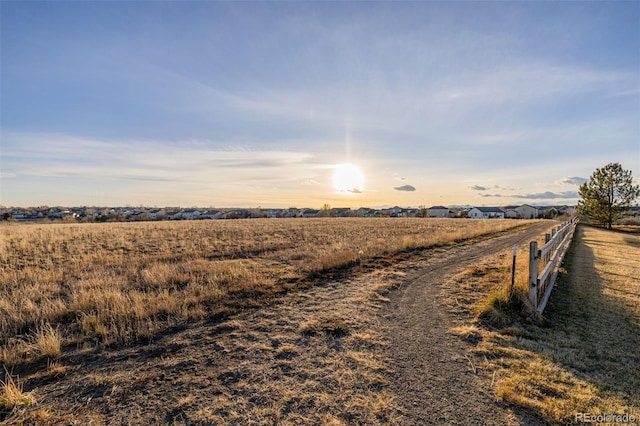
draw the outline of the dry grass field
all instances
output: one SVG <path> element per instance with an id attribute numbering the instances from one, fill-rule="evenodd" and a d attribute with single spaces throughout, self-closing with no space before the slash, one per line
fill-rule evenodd
<path id="1" fill-rule="evenodd" d="M 451 331 L 477 344 L 473 350 L 479 367 L 492 375 L 492 384 L 498 400 L 525 408 L 551 424 L 574 424 L 578 413 L 620 415 L 629 414 L 640 420 L 640 234 L 637 229 L 610 231 L 583 225 L 578 227 L 574 242 L 565 260 L 565 273 L 561 275 L 544 314 L 545 320 L 536 324 L 526 324 L 532 317 L 529 311 L 514 323 L 504 314 L 496 313 L 495 307 L 507 298 L 511 256 L 506 254 L 470 268 L 459 279 L 461 293 L 473 299 L 481 323 L 490 320 L 494 326 L 487 328 L 468 322 Z M 522 298 L 526 293 L 527 251 L 522 246 L 520 255 L 517 296 Z"/>
<path id="2" fill-rule="evenodd" d="M 222 317 L 261 305 L 267 300 L 297 288 L 307 288 L 344 268 L 366 263 L 372 266 L 397 252 L 445 245 L 526 225 L 523 221 L 431 219 L 307 219 L 303 220 L 269 220 L 174 222 L 99 224 L 6 224 L 0 228 L 0 361 L 6 370 L 21 378 L 14 381 L 11 374 L 4 374 L 0 405 L 4 411 L 34 403 L 31 393 L 21 391 L 21 382 L 37 382 L 38 375 L 64 376 L 68 367 L 57 362 L 57 358 L 68 352 L 82 354 L 100 347 L 124 347 L 136 343 L 148 344 L 166 335 L 166 330 L 208 318 Z M 293 327 L 306 336 L 340 334 L 341 322 L 328 316 Z M 282 360 L 297 357 L 298 353 L 292 346 L 282 345 L 277 348 Z M 348 356 L 358 360 L 357 351 Z"/>

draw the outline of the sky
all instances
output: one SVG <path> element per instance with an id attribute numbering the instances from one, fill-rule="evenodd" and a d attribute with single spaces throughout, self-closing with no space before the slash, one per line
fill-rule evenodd
<path id="1" fill-rule="evenodd" d="M 576 204 L 578 187 L 597 168 L 616 161 L 640 177 L 640 1 L 509 2 L 383 2 L 69 1 L 25 2 L 1 1 L 0 12 L 0 206 L 77 206 L 322 207 L 454 205 Z"/>

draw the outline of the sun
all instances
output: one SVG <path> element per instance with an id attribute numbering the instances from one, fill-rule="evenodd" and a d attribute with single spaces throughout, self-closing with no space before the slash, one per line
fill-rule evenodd
<path id="1" fill-rule="evenodd" d="M 365 177 L 360 167 L 352 163 L 336 164 L 333 176 L 333 183 L 334 187 L 338 192 L 351 193 L 361 193 L 364 189 Z"/>

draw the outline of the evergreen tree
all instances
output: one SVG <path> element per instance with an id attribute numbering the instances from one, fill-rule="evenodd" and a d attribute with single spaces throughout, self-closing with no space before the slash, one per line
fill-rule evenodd
<path id="1" fill-rule="evenodd" d="M 620 217 L 624 211 L 629 209 L 640 195 L 640 186 L 633 184 L 633 178 L 630 170 L 624 170 L 619 163 L 610 163 L 594 172 L 588 181 L 580 186 L 579 193 L 582 198 L 577 205 L 579 213 L 588 217 L 610 229 L 615 221 Z"/>

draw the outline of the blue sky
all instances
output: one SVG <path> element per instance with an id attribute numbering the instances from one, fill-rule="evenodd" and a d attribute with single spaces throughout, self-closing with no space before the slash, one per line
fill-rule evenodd
<path id="1" fill-rule="evenodd" d="M 460 204 L 484 205 L 576 203 L 578 184 L 598 167 L 616 161 L 640 176 L 640 2 L 54 2 L 1 2 L 1 127 L 1 171 L 0 204 L 7 206 L 62 205 L 301 206 L 357 206 Z M 365 176 L 359 190 L 338 192 L 331 180 L 338 164 L 355 163 Z"/>

